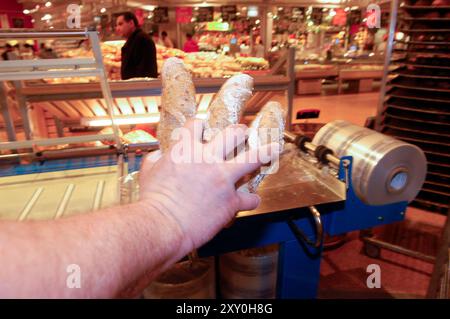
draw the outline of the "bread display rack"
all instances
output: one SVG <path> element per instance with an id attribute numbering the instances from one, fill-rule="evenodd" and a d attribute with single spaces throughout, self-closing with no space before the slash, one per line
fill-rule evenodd
<path id="1" fill-rule="evenodd" d="M 88 121 L 94 119 L 104 119 L 110 117 L 101 89 L 101 85 L 97 82 L 81 83 L 70 82 L 66 83 L 54 83 L 50 84 L 43 81 L 14 81 L 15 86 L 17 107 L 24 123 L 36 122 L 36 118 L 46 118 L 46 123 L 34 124 L 35 134 L 45 137 L 62 137 L 70 135 L 69 126 L 81 126 Z M 125 81 L 111 81 L 107 83 L 111 89 L 111 101 L 112 113 L 119 123 L 120 118 L 151 117 L 155 126 L 159 119 L 158 107 L 160 103 L 161 85 L 161 79 L 139 78 Z M 251 74 L 254 78 L 254 94 L 246 106 L 244 120 L 249 122 L 259 109 L 277 93 L 285 93 L 289 114 L 292 113 L 294 90 L 294 82 L 290 80 L 293 76 L 294 53 L 292 49 L 283 57 L 279 68 L 274 68 L 272 73 L 267 75 Z M 215 94 L 227 78 L 195 78 L 194 83 L 196 87 L 199 114 L 206 114 L 207 109 Z M 8 137 L 13 136 L 12 132 L 17 125 L 11 116 L 4 116 L 4 120 L 8 132 Z M 287 62 L 287 74 L 274 73 Z M 24 125 L 25 134 L 28 139 L 31 134 L 31 124 Z M 45 76 L 49 78 L 50 74 Z"/>
<path id="2" fill-rule="evenodd" d="M 450 19 L 450 6 L 444 6 L 442 1 L 424 1 L 418 2 L 414 0 L 399 5 L 399 20 L 397 26 L 397 42 L 391 37 L 388 49 L 393 48 L 389 55 L 396 58 L 391 59 L 390 64 L 396 68 L 384 77 L 382 96 L 379 106 L 377 122 L 377 129 L 382 132 L 418 146 L 425 152 L 428 162 L 428 173 L 425 184 L 414 202 L 415 205 L 431 210 L 446 213 L 450 200 Z"/>
<path id="3" fill-rule="evenodd" d="M 0 155 L 3 164 L 0 185 L 2 190 L 0 194 L 2 205 L 0 212 L 0 218 L 18 220 L 59 218 L 65 216 L 97 209 L 119 203 L 119 182 L 124 173 L 124 162 L 121 153 L 123 146 L 118 134 L 118 129 L 112 114 L 112 97 L 102 60 L 97 33 L 80 30 L 68 31 L 21 31 L 0 31 L 0 39 L 81 39 L 90 41 L 95 58 L 71 59 L 24 60 L 0 61 L 0 81 L 4 81 L 2 88 L 10 87 L 6 81 L 12 81 L 20 89 L 20 81 L 53 77 L 98 77 L 100 90 L 105 102 L 105 114 L 110 118 L 112 125 L 112 133 L 39 139 L 35 138 L 32 125 L 28 120 L 29 104 L 17 102 L 18 110 L 14 110 L 10 104 L 12 98 L 10 94 L 5 94 L 5 90 L 0 90 L 0 104 L 9 142 L 0 142 L 0 151 L 9 151 L 9 154 Z M 108 141 L 115 145 L 114 155 L 85 158 L 72 158 L 68 160 L 45 161 L 36 150 L 40 147 L 52 147 L 64 144 L 77 144 L 96 141 Z M 22 119 L 26 140 L 17 141 L 13 119 L 18 113 Z M 92 156 L 108 147 L 104 145 L 77 149 L 78 153 L 82 152 Z M 20 165 L 18 160 L 25 160 L 29 165 Z M 65 153 L 67 149 L 54 152 Z M 23 99 L 19 94 L 17 100 Z"/>
<path id="4" fill-rule="evenodd" d="M 4 31 L 0 32 L 0 39 L 16 39 L 21 38 L 46 39 L 53 38 L 82 39 L 90 41 L 95 58 L 69 59 L 21 60 L 0 61 L 0 81 L 13 81 L 18 94 L 17 100 L 20 113 L 22 118 L 25 134 L 27 141 L 16 142 L 14 125 L 11 120 L 5 91 L 1 90 L 0 98 L 2 111 L 4 118 L 4 123 L 8 133 L 9 141 L 0 143 L 0 150 L 14 150 L 41 146 L 87 142 L 105 140 L 114 140 L 118 149 L 122 147 L 118 132 L 118 128 L 115 124 L 113 116 L 113 105 L 111 92 L 104 67 L 100 49 L 98 36 L 96 32 L 92 32 L 76 30 L 77 31 L 53 31 L 49 32 L 33 31 L 26 31 L 22 32 L 12 31 Z M 75 137 L 65 137 L 61 139 L 49 139 L 43 140 L 33 139 L 32 127 L 28 117 L 29 109 L 23 96 L 19 94 L 21 87 L 21 81 L 48 78 L 64 78 L 66 77 L 97 77 L 99 81 L 100 92 L 104 98 L 106 109 L 106 115 L 110 118 L 113 130 L 113 134 L 79 136 Z M 40 93 L 43 94 L 42 87 Z"/>

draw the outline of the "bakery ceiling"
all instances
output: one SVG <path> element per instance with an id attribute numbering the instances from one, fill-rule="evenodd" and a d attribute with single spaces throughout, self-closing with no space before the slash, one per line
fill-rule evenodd
<path id="1" fill-rule="evenodd" d="M 373 2 L 388 2 L 388 0 L 380 0 L 376 1 L 370 0 L 205 0 L 120 0 L 36 0 L 16 0 L 23 5 L 24 9 L 32 10 L 38 6 L 42 9 L 53 11 L 58 10 L 61 6 L 73 3 L 76 3 L 98 7 L 110 8 L 131 7 L 139 7 L 143 9 L 151 10 L 156 6 L 217 6 L 229 4 L 252 5 L 269 5 L 306 6 L 310 5 L 325 6 L 359 6 L 363 7 Z"/>
<path id="2" fill-rule="evenodd" d="M 126 5 L 134 7 L 137 6 L 143 7 L 160 6 L 179 6 L 194 5 L 202 6 L 213 5 L 236 4 L 274 5 L 293 5 L 297 6 L 308 5 L 364 5 L 374 1 L 364 0 L 205 0 L 153 0 L 76 0 L 16 0 L 23 5 L 25 9 L 31 9 L 38 5 L 42 7 L 49 3 L 53 4 L 67 4 L 71 3 L 90 4 L 95 4 L 99 6 L 112 7 Z"/>
<path id="3" fill-rule="evenodd" d="M 64 28 L 67 14 L 67 5 L 77 3 L 82 5 L 81 18 L 81 26 L 91 25 L 95 17 L 99 18 L 102 14 L 108 14 L 125 11 L 131 8 L 140 8 L 151 12 L 156 6 L 217 6 L 229 4 L 237 4 L 243 6 L 251 5 L 268 6 L 289 6 L 304 7 L 312 5 L 315 6 L 332 8 L 341 7 L 351 7 L 356 6 L 363 8 L 374 0 L 205 0 L 102 0 L 16 0 L 23 5 L 24 13 L 31 14 L 35 28 L 43 29 L 50 28 Z M 378 3 L 388 0 L 379 0 Z"/>

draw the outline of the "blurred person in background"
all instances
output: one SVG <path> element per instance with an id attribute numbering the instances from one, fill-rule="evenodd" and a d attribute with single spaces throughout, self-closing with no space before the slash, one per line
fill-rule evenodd
<path id="1" fill-rule="evenodd" d="M 253 49 L 253 55 L 254 57 L 263 58 L 265 57 L 265 49 L 262 40 L 258 40 L 254 46 Z"/>
<path id="2" fill-rule="evenodd" d="M 188 33 L 187 32 L 186 37 L 187 39 L 182 50 L 187 53 L 193 52 L 197 52 L 199 51 L 199 47 L 197 43 L 193 38 L 192 34 Z"/>
<path id="3" fill-rule="evenodd" d="M 33 44 L 26 42 L 23 46 L 23 48 L 22 55 L 21 55 L 23 59 L 34 59 L 35 55 L 35 48 Z"/>
<path id="4" fill-rule="evenodd" d="M 17 55 L 15 47 L 9 43 L 6 43 L 4 52 L 1 55 L 3 60 L 14 60 L 18 59 L 18 55 Z"/>
<path id="5" fill-rule="evenodd" d="M 163 44 L 166 48 L 172 48 L 174 47 L 173 43 L 168 35 L 169 34 L 165 31 L 162 31 L 161 35 L 161 39 Z"/>
<path id="6" fill-rule="evenodd" d="M 150 33 L 149 31 L 149 35 L 153 41 L 155 45 L 158 45 L 163 46 L 163 44 L 160 37 L 159 38 L 159 33 L 155 31 L 151 31 Z"/>
<path id="7" fill-rule="evenodd" d="M 124 80 L 136 77 L 149 77 L 156 78 L 158 77 L 157 64 L 157 56 L 155 44 L 148 34 L 145 33 L 139 26 L 136 16 L 131 12 L 124 12 L 117 17 L 116 26 L 116 32 L 121 36 L 127 39 L 126 43 L 121 50 L 121 78 Z"/>

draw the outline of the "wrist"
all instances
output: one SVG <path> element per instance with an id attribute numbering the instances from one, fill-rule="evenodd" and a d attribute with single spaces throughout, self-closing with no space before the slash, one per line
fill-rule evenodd
<path id="1" fill-rule="evenodd" d="M 186 255 L 194 249 L 194 245 L 185 232 L 180 221 L 175 216 L 172 209 L 170 208 L 155 196 L 151 196 L 136 203 L 142 208 L 141 211 L 145 213 L 147 220 L 152 223 L 152 226 L 158 228 L 158 232 L 167 242 L 165 246 L 170 250 L 170 256 L 177 261 Z"/>

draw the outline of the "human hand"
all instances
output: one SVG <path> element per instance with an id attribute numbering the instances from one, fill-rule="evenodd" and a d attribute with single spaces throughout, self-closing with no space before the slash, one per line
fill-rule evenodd
<path id="1" fill-rule="evenodd" d="M 191 138 L 187 141 L 182 139 L 174 145 L 163 155 L 158 151 L 145 158 L 140 173 L 140 200 L 145 205 L 151 205 L 175 223 L 182 232 L 186 253 L 200 246 L 208 241 L 235 217 L 238 211 L 255 209 L 260 202 L 259 195 L 237 191 L 235 184 L 240 178 L 276 158 L 279 153 L 279 145 L 275 143 L 262 146 L 261 148 L 239 153 L 235 159 L 228 159 L 226 155 L 245 142 L 247 135 L 246 125 L 231 125 L 222 134 L 218 134 L 211 142 L 206 144 L 202 144 L 203 122 L 199 120 L 192 120 L 187 122 L 185 128 Z M 187 159 L 180 161 L 179 157 L 181 153 L 185 154 L 191 150 L 195 150 Z"/>

